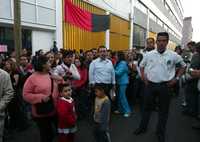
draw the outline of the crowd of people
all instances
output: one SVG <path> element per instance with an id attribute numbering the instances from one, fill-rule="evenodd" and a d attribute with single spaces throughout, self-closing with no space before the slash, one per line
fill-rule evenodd
<path id="1" fill-rule="evenodd" d="M 124 119 L 134 114 L 136 106 L 140 108 L 141 120 L 139 127 L 135 130 L 134 134 L 138 135 L 146 132 L 148 125 L 151 113 L 154 110 L 158 111 L 158 116 L 157 134 L 159 142 L 165 142 L 165 133 L 168 116 L 171 95 L 180 96 L 184 115 L 188 115 L 200 119 L 200 98 L 199 94 L 200 88 L 200 43 L 188 42 L 188 50 L 184 50 L 179 46 L 176 47 L 175 52 L 167 49 L 169 39 L 169 35 L 165 32 L 158 33 L 156 41 L 152 38 L 147 38 L 145 50 L 141 51 L 134 49 L 114 52 L 108 49 L 104 46 L 85 51 L 81 50 L 80 52 L 68 50 L 52 50 L 45 53 L 41 50 L 37 51 L 33 58 L 25 48 L 17 64 L 15 54 L 12 54 L 7 58 L 1 61 L 0 79 L 1 77 L 0 88 L 0 142 L 2 142 L 3 137 L 14 130 L 21 131 L 25 130 L 31 125 L 30 121 L 34 121 L 38 127 L 41 142 L 52 142 L 56 136 L 59 142 L 73 142 L 77 128 L 77 121 L 84 119 L 94 122 L 94 135 L 96 142 L 110 142 L 111 138 L 109 132 L 109 128 L 111 113 L 123 115 Z M 193 128 L 200 129 L 200 124 L 195 124 Z"/>

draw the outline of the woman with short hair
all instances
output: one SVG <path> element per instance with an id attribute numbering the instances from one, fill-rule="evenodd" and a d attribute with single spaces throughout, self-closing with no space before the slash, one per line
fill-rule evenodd
<path id="1" fill-rule="evenodd" d="M 52 80 L 49 74 L 50 66 L 50 64 L 47 57 L 43 55 L 39 56 L 35 63 L 34 70 L 35 68 L 35 72 L 26 80 L 23 91 L 23 99 L 32 105 L 32 113 L 33 119 L 36 123 L 39 129 L 40 133 L 40 142 L 52 142 L 54 137 L 54 129 L 53 125 L 56 125 L 56 119 L 55 115 L 56 111 L 55 110 L 54 105 L 56 102 L 57 95 L 58 95 L 55 82 Z M 49 103 L 48 107 L 44 107 L 44 103 L 45 104 Z M 40 111 L 43 110 L 42 112 Z"/>

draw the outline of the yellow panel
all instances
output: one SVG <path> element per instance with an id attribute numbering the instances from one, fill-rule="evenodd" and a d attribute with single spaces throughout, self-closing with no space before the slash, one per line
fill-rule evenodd
<path id="1" fill-rule="evenodd" d="M 110 45 L 111 48 L 110 49 L 114 51 L 125 50 L 129 49 L 129 37 L 127 36 L 114 33 L 110 33 L 110 42 L 111 40 Z"/>
<path id="2" fill-rule="evenodd" d="M 111 16 L 111 26 L 110 31 L 116 33 L 120 33 L 125 35 L 129 35 L 130 30 L 129 27 L 129 21 L 127 21 L 119 17 L 112 15 Z"/>
<path id="3" fill-rule="evenodd" d="M 119 44 L 117 42 L 119 41 L 115 39 L 117 39 L 117 35 L 112 33 L 110 33 L 110 41 L 116 41 L 114 42 L 110 42 L 111 51 L 112 50 L 116 50 L 117 49 Z M 115 48 L 116 49 L 113 48 L 114 46 Z"/>
<path id="4" fill-rule="evenodd" d="M 129 25 L 129 21 L 127 21 L 119 17 L 112 15 L 111 16 L 111 24 L 110 33 L 111 31 L 110 36 L 110 48 L 113 50 L 117 50 L 115 51 L 121 50 L 125 50 L 129 49 L 129 36 L 130 32 Z"/>

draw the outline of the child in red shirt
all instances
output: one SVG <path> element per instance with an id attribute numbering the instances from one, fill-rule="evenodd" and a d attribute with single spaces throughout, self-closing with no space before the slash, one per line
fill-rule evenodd
<path id="1" fill-rule="evenodd" d="M 59 93 L 60 95 L 58 99 L 57 105 L 58 123 L 58 134 L 59 134 L 58 138 L 58 142 L 74 142 L 74 135 L 76 131 L 76 114 L 75 110 L 74 103 L 73 99 L 71 98 L 72 92 L 71 86 L 68 84 L 60 84 L 58 87 Z"/>

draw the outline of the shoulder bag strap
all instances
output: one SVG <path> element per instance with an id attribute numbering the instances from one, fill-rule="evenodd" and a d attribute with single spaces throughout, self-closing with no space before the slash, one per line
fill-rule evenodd
<path id="1" fill-rule="evenodd" d="M 49 75 L 51 82 L 51 95 L 52 97 L 54 86 L 54 81 L 51 77 L 51 73 L 49 73 Z"/>
<path id="2" fill-rule="evenodd" d="M 67 72 L 67 69 L 62 65 L 61 64 L 62 69 L 66 72 Z"/>
<path id="3" fill-rule="evenodd" d="M 50 76 L 51 82 L 51 95 L 52 95 L 54 87 L 54 83 L 52 78 Z"/>

